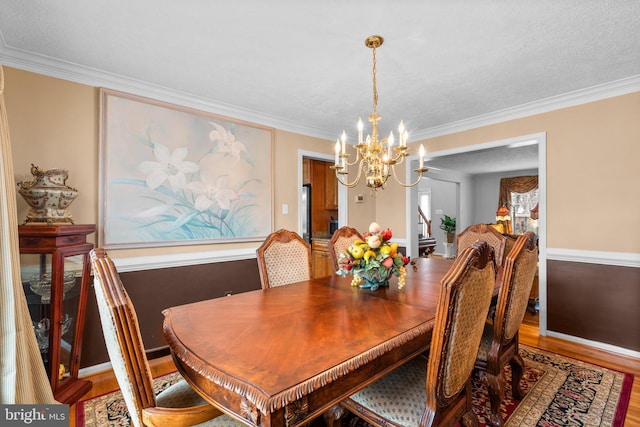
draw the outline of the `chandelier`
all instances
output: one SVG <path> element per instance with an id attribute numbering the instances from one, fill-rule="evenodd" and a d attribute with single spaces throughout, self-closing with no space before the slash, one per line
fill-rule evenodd
<path id="1" fill-rule="evenodd" d="M 338 182 L 348 187 L 354 187 L 359 183 L 363 173 L 365 178 L 366 185 L 371 188 L 372 194 L 379 188 L 385 189 L 388 178 L 392 175 L 399 184 L 405 187 L 411 187 L 417 185 L 426 169 L 424 165 L 424 157 L 425 153 L 424 146 L 420 145 L 419 156 L 419 167 L 415 170 L 418 174 L 416 181 L 408 184 L 403 183 L 396 177 L 395 165 L 402 163 L 408 154 L 407 149 L 408 132 L 405 130 L 403 121 L 401 121 L 398 129 L 399 145 L 394 145 L 396 141 L 392 131 L 387 138 L 379 140 L 378 123 L 381 119 L 377 112 L 378 96 L 376 84 L 376 49 L 382 45 L 384 40 L 382 36 L 372 35 L 365 40 L 365 45 L 372 50 L 373 65 L 372 69 L 373 81 L 373 111 L 368 118 L 372 125 L 371 133 L 363 141 L 363 124 L 361 119 L 358 120 L 358 142 L 354 147 L 356 151 L 356 159 L 349 163 L 349 156 L 346 152 L 346 134 L 344 130 L 340 139 L 335 142 L 335 164 L 329 168 L 334 169 Z M 347 176 L 349 167 L 357 164 L 357 175 L 350 183 Z"/>

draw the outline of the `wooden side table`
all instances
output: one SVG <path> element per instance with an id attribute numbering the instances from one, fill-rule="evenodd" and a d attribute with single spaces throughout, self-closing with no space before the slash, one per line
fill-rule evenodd
<path id="1" fill-rule="evenodd" d="M 31 224 L 18 226 L 21 261 L 22 281 L 35 333 L 55 398 L 62 403 L 73 404 L 92 387 L 91 382 L 78 378 L 86 305 L 90 275 L 89 252 L 94 246 L 85 239 L 97 229 L 94 224 L 77 225 L 67 224 L 59 225 Z"/>

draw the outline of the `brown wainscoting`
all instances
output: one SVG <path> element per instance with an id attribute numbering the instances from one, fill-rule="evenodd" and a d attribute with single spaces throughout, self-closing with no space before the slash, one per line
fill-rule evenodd
<path id="1" fill-rule="evenodd" d="M 548 330 L 616 346 L 635 351 L 640 351 L 640 268 L 551 260 L 547 260 L 547 322 Z"/>
<path id="2" fill-rule="evenodd" d="M 120 273 L 120 277 L 136 309 L 145 348 L 151 351 L 160 350 L 167 345 L 162 332 L 162 310 L 169 307 L 225 296 L 229 291 L 233 294 L 260 289 L 260 282 L 256 259 L 244 260 L 129 272 Z M 81 361 L 81 367 L 92 366 L 109 361 L 96 304 L 94 291 L 92 286 L 88 300 Z M 215 325 L 211 325 L 212 332 L 215 331 Z"/>

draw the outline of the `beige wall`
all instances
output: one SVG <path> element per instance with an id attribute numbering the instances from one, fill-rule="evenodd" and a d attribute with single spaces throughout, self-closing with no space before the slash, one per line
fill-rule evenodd
<path id="1" fill-rule="evenodd" d="M 547 186 L 547 247 L 580 250 L 640 253 L 640 167 L 640 92 L 612 98 L 449 135 L 424 141 L 429 152 L 489 142 L 542 132 L 546 132 Z"/>
<path id="2" fill-rule="evenodd" d="M 547 246 L 553 248 L 640 253 L 640 222 L 637 217 L 640 210 L 640 170 L 637 165 L 640 154 L 640 93 L 626 95 L 413 143 L 410 152 L 415 153 L 420 142 L 424 142 L 429 152 L 483 143 L 542 132 L 547 133 Z M 8 112 L 16 177 L 17 182 L 30 178 L 29 167 L 32 162 L 44 169 L 61 168 L 70 170 L 69 185 L 78 189 L 80 194 L 70 208 L 76 223 L 98 223 L 98 200 L 99 96 L 97 88 L 5 67 L 5 98 Z M 333 142 L 279 130 L 274 131 L 274 228 L 297 229 L 298 171 L 297 158 L 299 149 L 332 154 Z M 383 226 L 392 228 L 397 238 L 405 237 L 405 192 L 391 179 L 387 190 L 379 191 L 374 199 L 362 184 L 349 191 L 349 224 L 364 231 L 370 222 L 375 220 Z M 240 243 L 220 245 L 200 245 L 154 249 L 152 253 L 216 250 L 255 246 L 255 244 Z M 118 250 L 118 256 L 150 255 L 150 249 Z M 26 203 L 19 197 L 19 222 L 24 219 L 27 209 Z M 355 194 L 363 194 L 366 203 L 354 204 Z M 289 215 L 282 215 L 282 204 L 289 204 Z M 404 166 L 399 166 L 398 173 L 404 177 Z"/>
<path id="3" fill-rule="evenodd" d="M 76 223 L 98 223 L 99 189 L 99 88 L 92 87 L 5 67 L 5 101 L 7 105 L 16 182 L 32 179 L 29 165 L 33 163 L 43 170 L 55 168 L 67 169 L 69 173 L 68 185 L 79 190 L 79 195 L 69 209 Z M 331 154 L 333 146 L 330 142 L 316 138 L 275 130 L 273 163 L 274 227 L 298 230 L 298 207 L 297 155 L 299 149 Z M 256 246 L 256 242 L 244 243 L 118 250 L 109 250 L 113 257 L 138 256 L 169 253 L 235 249 Z M 22 198 L 18 197 L 18 219 L 21 223 L 26 217 L 28 206 Z M 283 216 L 281 206 L 285 203 L 289 205 L 289 214 Z M 96 243 L 97 235 L 91 235 L 90 240 Z"/>
<path id="4" fill-rule="evenodd" d="M 303 150 L 327 154 L 331 154 L 333 147 L 331 142 L 324 140 L 292 133 L 280 130 L 275 130 L 274 190 L 275 229 L 283 228 L 293 230 L 298 230 L 298 192 L 299 188 L 298 171 L 300 167 L 298 159 L 298 151 Z M 289 212 L 286 216 L 282 214 L 282 204 L 288 204 Z"/>
<path id="5" fill-rule="evenodd" d="M 72 204 L 70 210 L 76 223 L 98 223 L 98 189 L 98 89 L 86 86 L 5 67 L 5 96 L 12 147 L 14 170 L 17 182 L 26 180 L 31 181 L 30 164 L 34 164 L 43 170 L 55 168 L 68 169 L 70 176 L 66 184 L 79 190 L 79 196 Z M 18 219 L 21 223 L 26 217 L 29 205 L 18 195 Z"/>

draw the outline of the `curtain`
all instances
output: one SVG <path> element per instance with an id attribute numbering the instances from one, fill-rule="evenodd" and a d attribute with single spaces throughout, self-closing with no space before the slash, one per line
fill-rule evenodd
<path id="1" fill-rule="evenodd" d="M 535 189 L 538 188 L 538 175 L 533 176 L 525 176 L 506 178 L 502 178 L 500 181 L 499 197 L 498 204 L 498 209 L 504 204 L 509 210 L 511 207 L 511 192 L 522 193 L 526 193 Z"/>
<path id="2" fill-rule="evenodd" d="M 21 282 L 20 271 L 16 193 L 7 116 L 4 100 L 4 74 L 0 63 L 0 239 L 0 404 L 56 404 L 33 331 L 31 320 Z"/>

